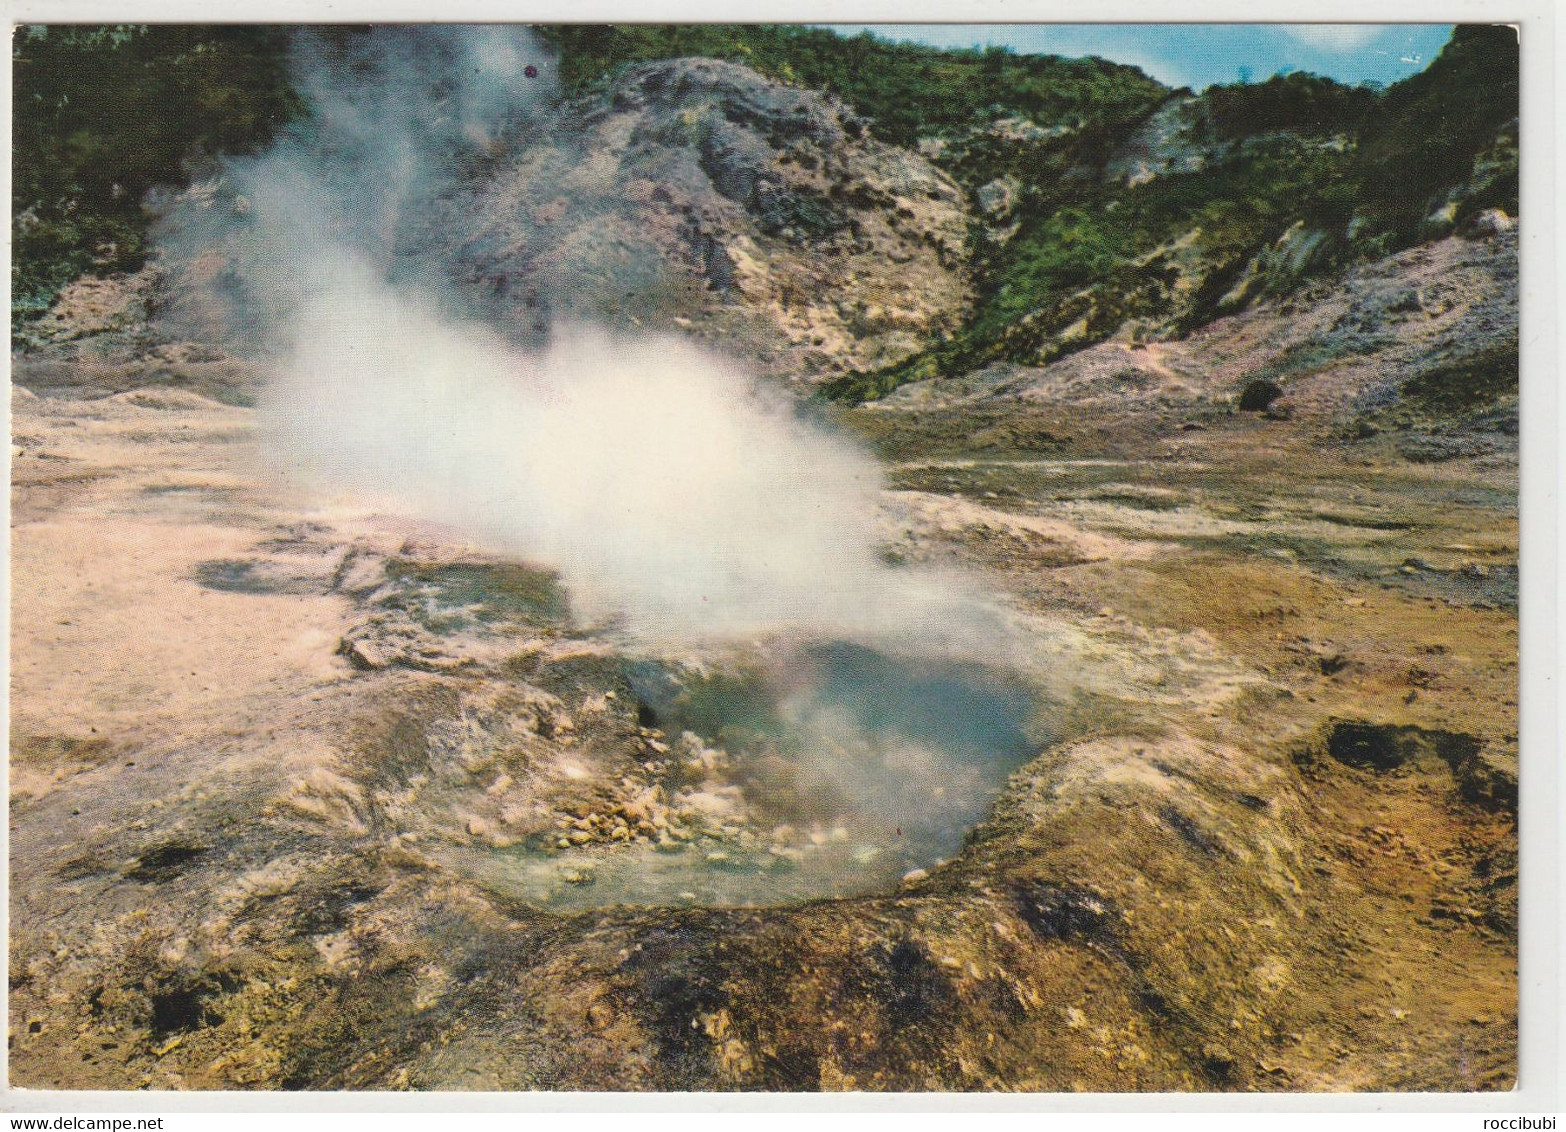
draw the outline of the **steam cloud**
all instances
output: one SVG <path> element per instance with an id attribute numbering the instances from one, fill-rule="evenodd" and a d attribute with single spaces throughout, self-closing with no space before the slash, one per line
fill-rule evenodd
<path id="1" fill-rule="evenodd" d="M 728 638 L 777 631 L 899 641 L 902 648 L 942 648 L 955 633 L 981 632 L 980 604 L 950 578 L 887 566 L 877 556 L 875 519 L 880 477 L 875 460 L 721 358 L 667 336 L 624 337 L 586 326 L 556 323 L 540 343 L 522 342 L 463 301 L 444 225 L 463 192 L 462 176 L 521 146 L 562 143 L 552 136 L 553 60 L 522 28 L 423 28 L 300 37 L 294 67 L 312 115 L 261 156 L 228 162 L 218 189 L 191 194 L 163 225 L 163 246 L 188 265 L 184 311 L 224 319 L 232 338 L 254 342 L 274 371 L 262 404 L 274 450 L 315 488 L 351 492 L 460 529 L 488 547 L 557 566 L 580 608 L 623 615 L 629 628 L 651 640 Z"/>
<path id="2" fill-rule="evenodd" d="M 166 216 L 159 239 L 175 280 L 169 317 L 218 323 L 226 341 L 251 350 L 269 372 L 262 403 L 265 452 L 319 496 L 348 496 L 453 528 L 486 548 L 558 568 L 578 613 L 618 620 L 656 657 L 689 649 L 732 670 L 733 703 L 678 668 L 636 690 L 675 734 L 688 727 L 736 746 L 730 771 L 760 819 L 803 822 L 802 863 L 780 889 L 776 870 L 715 875 L 700 856 L 651 853 L 603 870 L 594 900 L 681 901 L 694 889 L 716 903 L 801 897 L 883 884 L 949 853 L 1043 733 L 1031 690 L 997 672 L 1001 659 L 1023 669 L 1021 639 L 960 575 L 887 566 L 878 547 L 879 466 L 869 454 L 730 361 L 670 335 L 611 333 L 572 313 L 605 309 L 604 278 L 620 295 L 657 274 L 639 263 L 636 282 L 578 253 L 547 279 L 528 278 L 526 310 L 476 283 L 464 253 L 476 242 L 536 241 L 524 215 L 496 218 L 468 207 L 497 175 L 529 178 L 512 200 L 559 202 L 599 215 L 620 206 L 594 174 L 593 155 L 554 115 L 553 60 L 520 28 L 420 28 L 299 36 L 295 71 L 312 113 L 261 156 L 230 161 L 214 181 L 184 194 Z M 541 896 L 553 900 L 558 885 L 544 862 Z M 824 822 L 844 838 L 817 852 Z"/>

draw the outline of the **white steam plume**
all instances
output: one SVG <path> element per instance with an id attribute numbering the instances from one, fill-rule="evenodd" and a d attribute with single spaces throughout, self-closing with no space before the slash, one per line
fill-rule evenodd
<path id="1" fill-rule="evenodd" d="M 226 174 L 236 209 L 187 208 L 166 227 L 170 244 L 223 249 L 203 299 L 218 295 L 266 350 L 276 372 L 263 401 L 270 436 L 287 462 L 319 488 L 357 492 L 416 515 L 456 526 L 490 547 L 555 565 L 581 605 L 624 615 L 629 627 L 650 638 L 686 640 L 784 631 L 898 641 L 903 647 L 938 648 L 956 632 L 979 632 L 978 604 L 948 578 L 886 566 L 877 556 L 875 516 L 881 477 L 875 461 L 845 439 L 807 421 L 731 363 L 668 337 L 616 338 L 584 326 L 554 326 L 545 349 L 524 350 L 462 310 L 441 259 L 440 202 L 457 190 L 456 173 L 497 150 L 547 135 L 553 61 L 524 31 L 514 28 L 378 29 L 339 41 L 302 40 L 297 67 L 313 116 L 261 157 L 231 163 Z"/>

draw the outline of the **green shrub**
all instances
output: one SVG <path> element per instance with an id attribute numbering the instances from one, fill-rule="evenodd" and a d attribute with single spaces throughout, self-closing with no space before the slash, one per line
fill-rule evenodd
<path id="1" fill-rule="evenodd" d="M 191 164 L 218 153 L 247 151 L 262 145 L 301 108 L 286 75 L 286 31 L 269 26 L 116 26 L 105 27 L 23 26 L 13 35 L 13 320 L 46 311 L 63 285 L 82 273 L 136 269 L 143 260 L 148 219 L 141 204 L 152 186 L 184 184 Z"/>

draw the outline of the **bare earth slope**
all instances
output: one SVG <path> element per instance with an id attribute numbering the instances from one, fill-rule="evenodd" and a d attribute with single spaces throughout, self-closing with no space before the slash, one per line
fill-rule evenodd
<path id="1" fill-rule="evenodd" d="M 425 255 L 440 288 L 525 342 L 556 321 L 584 319 L 629 331 L 652 327 L 704 340 L 777 376 L 814 378 L 893 364 L 961 326 L 971 302 L 969 200 L 954 181 L 922 155 L 876 140 L 853 110 L 826 95 L 768 80 L 746 67 L 710 59 L 680 59 L 634 66 L 609 89 L 565 103 L 554 121 L 501 143 L 427 209 L 411 207 L 403 254 L 417 264 Z M 141 358 L 153 347 L 174 348 L 184 334 L 169 328 L 175 321 L 199 325 L 198 337 L 216 338 L 226 286 L 249 253 L 242 235 L 250 204 L 219 174 L 182 192 L 172 214 L 195 234 L 170 233 L 186 254 L 156 259 L 136 275 L 80 279 L 66 288 L 52 312 L 20 327 L 20 343 L 58 355 L 81 353 Z"/>
<path id="2" fill-rule="evenodd" d="M 18 358 L 14 388 L 10 1043 L 12 1083 L 30 1088 L 1456 1090 L 1509 1088 L 1516 1052 L 1516 390 L 1455 408 L 1441 398 L 1443 369 L 1507 347 L 1515 241 L 1503 236 L 1420 248 L 1296 302 L 1227 320 L 1182 343 L 1101 347 L 1044 369 L 998 371 L 917 388 L 844 418 L 885 452 L 892 480 L 883 511 L 888 558 L 964 562 L 1001 592 L 1027 644 L 1019 663 L 1049 724 L 988 813 L 944 861 L 901 859 L 896 843 L 785 812 L 766 768 L 651 703 L 648 665 L 697 687 L 689 658 L 645 656 L 605 627 L 577 623 L 549 573 L 343 503 L 290 499 L 263 476 L 242 368 L 172 353 L 124 363 Z M 1278 386 L 1263 412 L 1236 408 L 1253 380 Z M 820 877 L 848 879 L 826 899 Z"/>
<path id="3" fill-rule="evenodd" d="M 492 294 L 503 317 L 582 315 L 676 327 L 725 341 L 749 340 L 760 358 L 783 371 L 823 373 L 892 364 L 961 324 L 968 304 L 968 204 L 961 188 L 922 156 L 873 139 L 864 120 L 828 96 L 767 80 L 748 68 L 711 59 L 683 59 L 635 66 L 604 93 L 569 105 L 558 132 L 572 141 L 557 148 L 531 145 L 500 165 L 473 202 L 463 201 L 453 216 L 474 281 Z"/>

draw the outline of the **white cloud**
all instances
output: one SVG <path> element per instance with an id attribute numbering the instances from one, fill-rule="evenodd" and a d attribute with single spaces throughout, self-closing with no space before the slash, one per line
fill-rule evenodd
<path id="1" fill-rule="evenodd" d="M 1348 52 L 1364 48 L 1374 41 L 1385 29 L 1385 25 L 1363 24 L 1324 24 L 1311 24 L 1289 25 L 1282 28 L 1287 34 L 1305 46 L 1337 52 Z"/>

